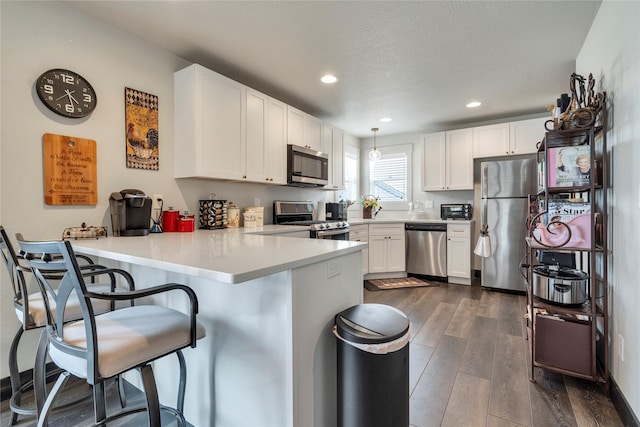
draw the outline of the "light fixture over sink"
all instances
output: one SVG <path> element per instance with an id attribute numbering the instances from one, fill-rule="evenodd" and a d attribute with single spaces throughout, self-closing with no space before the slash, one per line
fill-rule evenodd
<path id="1" fill-rule="evenodd" d="M 371 130 L 374 134 L 373 139 L 373 148 L 369 153 L 368 155 L 370 160 L 375 161 L 381 158 L 381 152 L 377 149 L 376 142 L 376 132 L 380 129 L 376 128 L 372 128 Z"/>

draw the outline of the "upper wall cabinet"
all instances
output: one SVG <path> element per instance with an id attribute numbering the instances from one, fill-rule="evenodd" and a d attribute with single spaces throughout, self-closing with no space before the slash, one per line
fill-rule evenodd
<path id="1" fill-rule="evenodd" d="M 246 86 L 195 64 L 174 74 L 174 105 L 175 177 L 200 177 L 241 180 L 246 166 L 245 126 L 246 122 Z"/>
<path id="2" fill-rule="evenodd" d="M 312 149 L 317 151 L 321 151 L 322 143 L 322 133 L 323 125 L 322 121 L 302 111 L 288 105 L 287 143 Z"/>
<path id="3" fill-rule="evenodd" d="M 324 188 L 328 190 L 339 190 L 344 189 L 344 173 L 343 169 L 344 161 L 344 131 L 324 123 L 322 135 L 322 145 L 321 150 L 329 155 L 329 169 L 328 174 L 329 178 L 329 182 Z"/>
<path id="4" fill-rule="evenodd" d="M 277 100 L 196 64 L 174 73 L 175 154 L 175 178 L 196 177 L 286 185 L 287 104 Z"/>
<path id="5" fill-rule="evenodd" d="M 476 158 L 536 153 L 537 149 L 537 144 L 542 138 L 545 132 L 544 123 L 547 119 L 547 117 L 498 124 L 478 127 L 473 128 L 473 157 Z"/>
<path id="6" fill-rule="evenodd" d="M 472 129 L 462 129 L 453 131 L 435 133 L 423 136 L 423 180 L 422 191 L 473 190 Z"/>

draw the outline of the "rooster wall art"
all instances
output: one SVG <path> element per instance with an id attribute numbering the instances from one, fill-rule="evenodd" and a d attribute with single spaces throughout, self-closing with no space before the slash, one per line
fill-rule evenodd
<path id="1" fill-rule="evenodd" d="M 149 94 L 129 88 L 125 88 L 126 143 L 127 167 L 151 170 L 159 170 L 159 144 L 158 121 L 158 97 L 154 95 Z"/>

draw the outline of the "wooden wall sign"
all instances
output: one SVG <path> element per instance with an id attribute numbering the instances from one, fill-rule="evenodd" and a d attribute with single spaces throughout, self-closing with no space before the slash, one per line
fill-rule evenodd
<path id="1" fill-rule="evenodd" d="M 97 161 L 96 142 L 92 140 L 46 133 L 43 137 L 44 198 L 46 205 L 97 205 Z"/>

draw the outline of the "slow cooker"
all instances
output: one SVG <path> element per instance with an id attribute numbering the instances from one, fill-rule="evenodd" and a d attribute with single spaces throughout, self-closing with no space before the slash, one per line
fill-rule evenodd
<path id="1" fill-rule="evenodd" d="M 565 305 L 580 305 L 587 301 L 589 297 L 588 286 L 589 278 L 587 274 L 583 271 L 566 267 L 547 265 L 538 265 L 533 268 L 533 294 L 541 299 L 551 303 Z"/>

